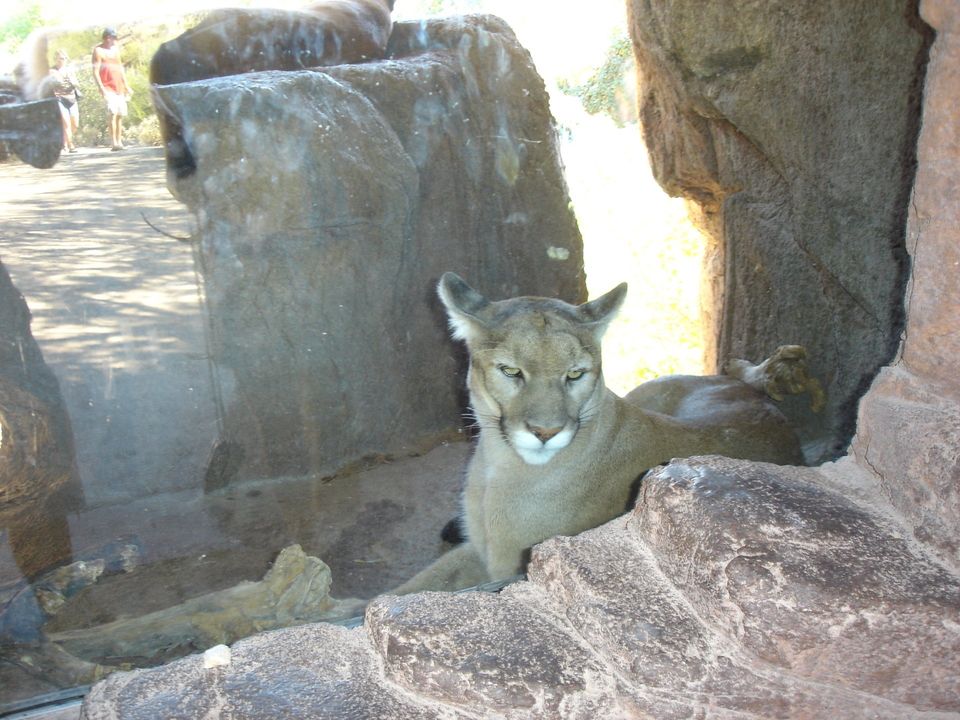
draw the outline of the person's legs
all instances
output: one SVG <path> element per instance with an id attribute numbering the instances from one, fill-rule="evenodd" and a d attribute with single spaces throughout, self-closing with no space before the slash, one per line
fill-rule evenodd
<path id="1" fill-rule="evenodd" d="M 73 141 L 71 110 L 66 108 L 61 101 L 59 102 L 61 118 L 62 134 L 62 146 L 64 151 L 73 151 L 74 146 Z"/>
<path id="2" fill-rule="evenodd" d="M 75 104 L 70 110 L 70 120 L 71 138 L 78 131 L 79 127 L 79 104 Z"/>
<path id="3" fill-rule="evenodd" d="M 115 113 L 111 113 L 109 120 L 109 131 L 111 143 L 111 148 L 114 150 L 119 150 L 123 149 L 122 140 L 122 115 Z"/>
<path id="4" fill-rule="evenodd" d="M 118 113 L 118 114 L 114 116 L 115 126 L 115 130 L 116 144 L 118 148 L 124 148 L 122 140 L 123 129 L 122 125 L 123 121 L 123 115 Z"/>
<path id="5" fill-rule="evenodd" d="M 110 92 L 107 96 L 108 111 L 110 116 L 109 122 L 109 126 L 112 149 L 117 150 L 123 149 L 122 138 L 122 123 L 123 117 L 126 113 L 125 97 L 111 93 Z"/>
<path id="6" fill-rule="evenodd" d="M 74 138 L 74 134 L 78 127 L 78 106 L 75 102 L 74 105 L 69 109 L 64 127 L 64 131 L 68 152 L 73 153 L 77 152 Z"/>

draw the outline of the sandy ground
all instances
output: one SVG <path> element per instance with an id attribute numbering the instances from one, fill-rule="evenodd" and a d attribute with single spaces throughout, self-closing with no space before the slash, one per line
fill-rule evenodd
<path id="1" fill-rule="evenodd" d="M 402 459 L 353 476 L 325 480 L 309 477 L 246 483 L 204 496 L 203 475 L 217 428 L 191 245 L 157 233 L 143 219 L 177 237 L 191 234 L 191 217 L 166 191 L 162 153 L 157 148 L 132 148 L 122 153 L 85 148 L 45 172 L 19 164 L 0 165 L 0 257 L 33 313 L 33 331 L 48 364 L 57 375 L 73 425 L 86 506 L 69 520 L 76 557 L 96 557 L 99 549 L 118 541 L 137 545 L 143 565 L 132 574 L 110 577 L 78 595 L 58 617 L 59 624 L 76 627 L 154 610 L 247 579 L 260 579 L 280 548 L 296 541 L 332 566 L 335 596 L 370 596 L 402 581 L 442 551 L 438 530 L 455 514 L 467 444 L 443 445 L 422 458 Z M 18 580 L 4 533 L 0 530 L 0 586 Z"/>
<path id="2" fill-rule="evenodd" d="M 31 308 L 33 332 L 48 363 L 57 375 L 76 432 L 77 450 L 87 500 L 93 505 L 193 486 L 216 434 L 216 420 L 207 375 L 202 324 L 190 246 L 152 231 L 143 218 L 173 234 L 189 236 L 191 216 L 166 190 L 162 156 L 158 148 L 130 149 L 123 153 L 86 148 L 76 154 L 63 156 L 55 167 L 44 172 L 19 163 L 0 166 L 0 258 Z"/>

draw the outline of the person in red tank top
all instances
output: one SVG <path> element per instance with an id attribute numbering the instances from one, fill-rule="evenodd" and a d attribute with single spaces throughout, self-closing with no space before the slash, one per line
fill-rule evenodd
<path id="1" fill-rule="evenodd" d="M 122 122 L 127 113 L 127 100 L 132 93 L 127 82 L 120 56 L 120 47 L 117 43 L 117 33 L 111 28 L 106 28 L 102 35 L 102 42 L 94 48 L 92 57 L 95 82 L 106 102 L 109 116 L 109 132 L 113 151 L 123 150 L 122 135 Z"/>

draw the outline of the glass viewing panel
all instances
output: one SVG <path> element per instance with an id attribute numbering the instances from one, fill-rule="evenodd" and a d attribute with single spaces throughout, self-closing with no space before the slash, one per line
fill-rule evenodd
<path id="1" fill-rule="evenodd" d="M 492 295 L 557 293 L 572 301 L 602 292 L 662 261 L 663 249 L 634 243 L 641 234 L 669 236 L 682 273 L 698 273 L 702 241 L 685 223 L 682 202 L 667 203 L 649 175 L 635 112 L 635 81 L 621 0 L 579 6 L 547 0 L 397 0 L 388 49 L 312 72 L 266 72 L 190 84 L 185 74 L 202 64 L 181 47 L 153 68 L 166 85 L 151 92 L 150 63 L 158 48 L 208 17 L 194 6 L 142 2 L 142 19 L 112 18 L 109 31 L 52 3 L 43 17 L 23 11 L 3 18 L 9 75 L 32 27 L 58 26 L 48 34 L 44 60 L 80 90 L 78 127 L 60 99 L 54 116 L 13 112 L 30 100 L 8 85 L 0 115 L 0 373 L 0 713 L 81 689 L 114 670 L 156 665 L 266 627 L 356 615 L 365 600 L 403 582 L 445 550 L 439 531 L 455 516 L 470 431 L 463 404 L 463 352 L 450 338 L 432 287 L 442 272 L 453 269 Z M 670 289 L 633 287 L 627 310 L 608 338 L 606 381 L 620 393 L 656 373 L 700 371 L 697 298 Z M 269 53 L 271 33 L 310 35 L 286 15 L 252 11 L 248 44 L 223 30 L 218 75 Z M 119 56 L 131 92 L 119 139 L 94 75 L 93 55 L 106 65 Z M 46 168 L 21 161 L 24 145 L 41 144 L 62 112 L 69 131 Z M 682 321 L 684 343 L 658 357 L 642 356 L 635 326 L 670 337 Z M 296 598 L 295 608 L 263 613 L 279 594 Z M 651 198 L 642 231 L 635 205 L 641 193 Z"/>

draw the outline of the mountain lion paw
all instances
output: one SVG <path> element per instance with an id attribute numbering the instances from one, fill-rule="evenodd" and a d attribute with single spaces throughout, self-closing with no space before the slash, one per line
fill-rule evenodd
<path id="1" fill-rule="evenodd" d="M 810 404 L 812 412 L 819 412 L 825 404 L 825 394 L 818 380 L 809 374 L 806 360 L 807 354 L 804 347 L 797 345 L 785 345 L 779 347 L 771 356 L 758 365 L 754 365 L 745 360 L 732 359 L 725 364 L 724 373 L 731 377 L 739 379 L 777 401 L 781 401 L 785 395 L 798 395 L 806 392 L 810 394 Z"/>

